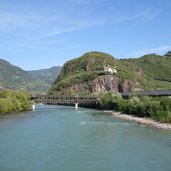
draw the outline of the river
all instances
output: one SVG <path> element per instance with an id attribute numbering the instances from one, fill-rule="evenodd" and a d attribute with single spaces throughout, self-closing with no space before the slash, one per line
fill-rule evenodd
<path id="1" fill-rule="evenodd" d="M 17 114 L 2 116 L 0 119 L 0 171 L 171 171 L 171 131 L 167 131 L 151 128 L 147 126 L 139 125 L 135 123 L 117 119 L 114 119 L 109 115 L 99 111 L 91 109 L 80 108 L 76 111 L 73 107 L 37 105 L 36 110 Z"/>

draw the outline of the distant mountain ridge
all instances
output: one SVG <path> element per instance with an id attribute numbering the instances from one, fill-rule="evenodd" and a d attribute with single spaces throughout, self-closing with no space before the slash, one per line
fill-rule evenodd
<path id="1" fill-rule="evenodd" d="M 56 66 L 52 67 L 48 69 L 44 69 L 36 70 L 28 71 L 32 76 L 45 82 L 48 84 L 52 84 L 58 76 L 60 73 L 62 67 L 60 66 Z"/>
<path id="2" fill-rule="evenodd" d="M 21 90 L 25 90 L 30 92 L 31 93 L 46 93 L 52 82 L 53 82 L 58 75 L 58 70 L 59 72 L 60 67 L 53 67 L 49 69 L 42 70 L 36 71 L 31 72 L 25 71 L 19 67 L 16 66 L 3 59 L 0 59 L 0 89 L 6 89 Z M 43 74 L 39 77 L 37 73 L 41 73 L 43 72 L 44 73 L 45 71 L 45 77 L 43 77 Z M 48 73 L 50 74 L 49 78 L 47 77 Z M 34 75 L 35 73 L 35 77 Z"/>

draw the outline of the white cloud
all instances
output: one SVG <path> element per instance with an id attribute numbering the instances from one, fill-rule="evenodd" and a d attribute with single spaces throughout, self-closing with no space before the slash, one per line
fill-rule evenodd
<path id="1" fill-rule="evenodd" d="M 84 19 L 85 20 L 76 19 L 74 20 L 70 20 L 67 22 L 63 23 L 63 25 L 61 26 L 54 26 L 53 28 L 49 28 L 47 31 L 46 35 L 44 37 L 54 36 L 64 33 L 76 31 L 97 26 L 105 24 L 105 21 L 99 19 L 98 21 L 98 19 L 94 20 L 88 19 L 90 20 Z"/>
<path id="2" fill-rule="evenodd" d="M 38 13 L 34 11 L 27 11 L 27 12 L 20 10 L 22 11 L 17 11 L 17 9 L 10 11 L 4 9 L 3 11 L 0 11 L 0 31 L 15 33 L 16 33 L 16 29 L 24 29 L 30 33 L 30 34 L 38 32 L 37 36 L 40 35 L 43 37 L 54 36 L 63 33 L 75 31 L 87 28 L 91 28 L 91 27 L 104 24 L 103 20 L 100 18 L 97 17 L 99 16 L 89 18 L 89 16 L 85 17 L 83 13 L 80 13 L 84 16 L 83 18 L 80 14 L 78 15 L 79 11 L 72 11 L 72 15 L 71 16 L 70 12 L 60 10 L 57 12 L 51 12 L 48 14 L 41 12 Z"/>
<path id="3" fill-rule="evenodd" d="M 54 36 L 63 33 L 70 32 L 79 30 L 89 28 L 96 26 L 106 25 L 114 23 L 116 24 L 122 22 L 128 21 L 137 20 L 141 18 L 153 19 L 160 14 L 161 10 L 155 10 L 149 8 L 137 11 L 133 10 L 132 14 L 126 14 L 126 12 L 121 9 L 116 9 L 109 11 L 106 10 L 109 8 L 103 9 L 107 11 L 102 13 L 100 8 L 99 10 L 95 4 L 88 8 L 85 7 L 85 3 L 91 4 L 96 2 L 97 4 L 101 2 L 102 6 L 102 0 L 68 0 L 67 2 L 63 3 L 59 6 L 47 12 L 43 12 L 44 10 L 38 12 L 34 10 L 32 11 L 25 11 L 21 9 L 18 9 L 18 7 L 14 6 L 9 9 L 4 7 L 0 14 L 0 31 L 12 31 L 17 28 L 31 29 L 31 31 L 38 32 L 44 37 L 50 36 Z M 80 3 L 84 7 L 79 7 Z M 66 5 L 64 11 L 64 5 Z M 117 15 L 116 11 L 119 11 Z"/>
<path id="4" fill-rule="evenodd" d="M 4 12 L 0 12 L 0 31 L 8 31 L 6 32 L 12 31 L 17 28 L 30 28 L 36 26 L 39 21 L 41 18 L 38 16 L 34 15 L 31 13 L 20 13 Z"/>
<path id="5" fill-rule="evenodd" d="M 151 12 L 148 16 L 149 19 L 152 20 L 156 18 L 162 11 L 163 10 L 159 9 L 158 10 Z"/>
<path id="6" fill-rule="evenodd" d="M 30 49 L 43 50 L 43 48 L 36 46 L 31 45 L 22 43 L 12 43 L 11 41 L 10 45 L 11 44 L 18 47 Z"/>
<path id="7" fill-rule="evenodd" d="M 143 18 L 147 19 L 148 20 L 152 20 L 156 18 L 161 12 L 161 9 L 156 9 L 158 10 L 149 9 L 149 8 L 147 9 L 143 9 L 143 10 L 138 12 L 131 15 L 123 15 L 121 14 L 116 17 L 113 22 L 114 23 L 124 22 L 133 20 L 137 20 Z"/>
<path id="8" fill-rule="evenodd" d="M 113 24 L 117 24 L 123 22 L 138 20 L 142 18 L 153 19 L 160 14 L 161 10 L 148 9 L 138 10 L 133 10 L 131 14 L 121 9 L 117 9 L 118 13 L 112 9 L 110 11 L 107 11 L 107 7 L 104 8 L 103 12 L 100 11 L 102 10 L 95 5 L 89 5 L 94 4 L 102 2 L 104 0 L 69 0 L 66 2 L 62 2 L 61 6 L 56 7 L 51 9 L 47 8 L 47 12 L 45 9 L 36 11 L 35 9 L 29 10 L 25 8 L 19 9 L 15 6 L 9 8 L 5 7 L 2 7 L 3 10 L 0 10 L 0 31 L 6 32 L 10 32 L 16 39 L 13 43 L 17 46 L 28 48 L 34 48 L 37 44 L 41 47 L 42 44 L 52 44 L 58 44 L 58 40 L 55 40 L 59 34 L 72 32 L 89 28 L 92 28 L 96 26 L 100 26 Z M 84 6 L 88 2 L 89 7 Z M 73 3 L 71 8 L 69 4 Z M 64 7 L 67 3 L 66 10 Z M 10 39 L 9 42 L 13 42 Z"/>
<path id="9" fill-rule="evenodd" d="M 162 55 L 171 50 L 171 45 L 164 45 L 162 46 L 149 49 L 142 50 L 138 51 L 132 53 L 131 56 L 136 57 L 142 56 L 148 54 L 155 53 L 161 55 Z"/>

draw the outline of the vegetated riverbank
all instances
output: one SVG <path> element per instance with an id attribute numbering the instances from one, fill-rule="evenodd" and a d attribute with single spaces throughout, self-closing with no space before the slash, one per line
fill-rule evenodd
<path id="1" fill-rule="evenodd" d="M 1 90 L 0 93 L 0 115 L 2 115 L 12 113 L 24 111 L 29 110 L 30 108 L 29 95 L 25 92 L 9 90 Z"/>
<path id="2" fill-rule="evenodd" d="M 125 114 L 119 112 L 111 111 L 103 111 L 106 113 L 111 113 L 113 118 L 117 118 L 126 120 L 135 122 L 139 124 L 141 124 L 148 125 L 148 126 L 160 129 L 167 130 L 171 130 L 171 124 L 167 123 L 163 123 L 157 122 L 149 118 L 142 118 L 131 115 Z"/>
<path id="3" fill-rule="evenodd" d="M 112 110 L 126 114 L 141 118 L 150 118 L 155 121 L 157 122 L 164 123 L 171 123 L 171 98 L 167 97 L 154 97 L 144 96 L 136 94 L 132 94 L 128 99 L 123 99 L 121 95 L 119 94 L 118 94 L 107 93 L 103 95 L 99 104 L 99 108 L 102 110 Z"/>

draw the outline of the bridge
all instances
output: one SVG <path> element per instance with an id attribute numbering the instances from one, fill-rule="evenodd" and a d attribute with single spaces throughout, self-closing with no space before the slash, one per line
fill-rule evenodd
<path id="1" fill-rule="evenodd" d="M 66 96 L 48 95 L 31 95 L 31 100 L 35 102 L 33 103 L 53 104 L 66 104 L 71 105 L 71 104 L 75 105 L 76 110 L 78 108 L 78 104 L 96 104 L 98 100 L 99 102 L 101 98 L 100 96 Z M 120 93 L 123 98 L 128 98 L 131 94 L 149 96 L 171 96 L 171 90 L 167 91 L 150 91 L 132 92 L 126 92 Z"/>
<path id="2" fill-rule="evenodd" d="M 36 103 L 51 104 L 63 104 L 67 105 L 66 104 L 70 105 L 75 104 L 75 108 L 77 109 L 78 108 L 78 104 L 96 104 L 97 101 L 100 100 L 98 96 L 63 96 L 47 95 L 32 95 L 30 99 Z"/>
<path id="3" fill-rule="evenodd" d="M 145 91 L 131 92 L 125 92 L 121 93 L 122 97 L 128 97 L 132 94 L 138 95 L 149 96 L 155 97 L 155 96 L 159 97 L 164 96 L 171 96 L 171 90 L 162 90 L 158 91 Z"/>

